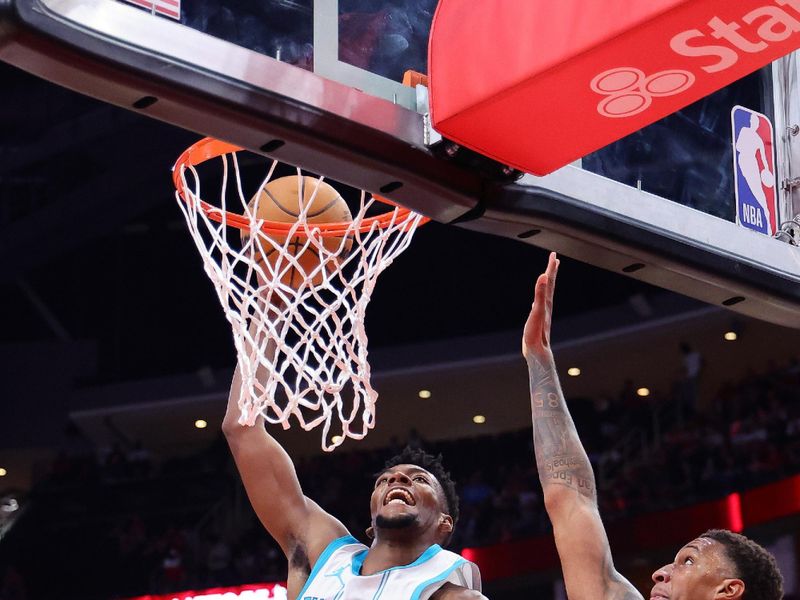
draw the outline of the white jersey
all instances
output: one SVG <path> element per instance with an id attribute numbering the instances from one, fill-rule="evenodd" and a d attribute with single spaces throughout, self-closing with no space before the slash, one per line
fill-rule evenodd
<path id="1" fill-rule="evenodd" d="M 369 549 L 350 535 L 335 540 L 323 551 L 313 568 L 305 585 L 296 600 L 426 600 L 447 582 L 477 591 L 481 589 L 480 576 L 477 566 L 454 553 L 443 549 L 438 545 L 431 546 L 411 564 L 395 567 L 370 575 L 360 575 L 361 567 Z"/>

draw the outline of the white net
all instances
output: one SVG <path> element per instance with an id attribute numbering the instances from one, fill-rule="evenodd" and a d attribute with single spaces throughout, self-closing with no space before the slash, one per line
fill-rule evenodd
<path id="1" fill-rule="evenodd" d="M 296 200 L 299 215 L 283 225 L 262 220 L 262 190 L 274 179 L 277 163 L 272 162 L 251 201 L 243 192 L 244 186 L 236 149 L 216 141 L 222 165 L 218 207 L 201 200 L 201 176 L 198 165 L 217 154 L 207 149 L 200 158 L 179 159 L 174 175 L 178 202 L 233 333 L 241 379 L 239 402 L 241 424 L 253 425 L 259 413 L 270 423 L 279 423 L 288 428 L 292 416 L 304 430 L 322 426 L 322 449 L 331 451 L 348 437 L 361 440 L 374 425 L 377 394 L 370 382 L 365 315 L 378 275 L 407 247 L 423 216 L 408 210 L 377 203 L 387 209 L 378 217 L 367 217 L 375 209 L 376 199 L 361 191 L 358 207 L 352 206 L 352 222 L 333 225 L 312 222 L 310 213 L 323 187 L 319 179 L 307 190 L 300 185 Z"/>

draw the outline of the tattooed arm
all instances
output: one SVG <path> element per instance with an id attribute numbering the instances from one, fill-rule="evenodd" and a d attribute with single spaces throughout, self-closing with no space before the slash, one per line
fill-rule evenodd
<path id="1" fill-rule="evenodd" d="M 547 271 L 537 279 L 533 307 L 524 329 L 522 349 L 529 368 L 534 448 L 538 471 L 544 494 L 545 506 L 553 526 L 555 541 L 561 562 L 567 594 L 570 600 L 641 600 L 642 596 L 614 567 L 607 536 L 598 511 L 593 470 L 579 438 L 561 390 L 550 345 L 550 329 L 555 283 L 559 262 L 553 252 L 549 259 Z"/>

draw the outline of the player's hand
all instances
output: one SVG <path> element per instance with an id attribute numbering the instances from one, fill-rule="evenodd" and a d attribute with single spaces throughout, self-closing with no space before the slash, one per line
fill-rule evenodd
<path id="1" fill-rule="evenodd" d="M 538 277 L 536 283 L 534 300 L 531 311 L 525 325 L 522 340 L 522 355 L 527 359 L 550 353 L 550 333 L 552 318 L 554 293 L 557 273 L 560 262 L 554 252 L 550 254 L 546 271 Z"/>

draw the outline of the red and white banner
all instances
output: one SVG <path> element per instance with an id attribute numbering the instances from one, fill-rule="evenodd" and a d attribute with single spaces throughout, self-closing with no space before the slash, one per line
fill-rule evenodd
<path id="1" fill-rule="evenodd" d="M 181 11 L 180 0 L 124 0 L 127 2 L 146 9 L 153 13 L 170 17 L 179 21 L 181 17 Z"/>
<path id="2" fill-rule="evenodd" d="M 233 587 L 214 588 L 198 591 L 185 591 L 168 594 L 139 596 L 128 600 L 286 600 L 288 594 L 284 583 L 270 583 L 268 584 L 251 584 Z"/>
<path id="3" fill-rule="evenodd" d="M 800 0 L 508 0 L 500 4 L 493 0 L 440 0 L 432 25 L 429 49 L 430 108 L 433 125 L 443 136 L 504 163 L 534 174 L 544 175 L 688 105 L 800 47 Z"/>

